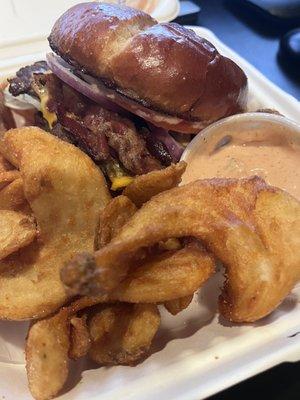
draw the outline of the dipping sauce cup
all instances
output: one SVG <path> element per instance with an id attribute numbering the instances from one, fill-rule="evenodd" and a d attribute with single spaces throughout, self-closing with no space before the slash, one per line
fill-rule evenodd
<path id="1" fill-rule="evenodd" d="M 192 140 L 185 150 L 181 159 L 188 163 L 182 183 L 187 183 L 197 179 L 214 178 L 239 178 L 257 175 L 265 179 L 267 183 L 285 190 L 300 200 L 300 125 L 280 115 L 261 113 L 245 113 L 229 117 L 219 121 L 207 127 Z"/>

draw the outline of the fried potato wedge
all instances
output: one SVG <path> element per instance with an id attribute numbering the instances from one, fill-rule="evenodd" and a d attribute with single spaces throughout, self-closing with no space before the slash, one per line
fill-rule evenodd
<path id="1" fill-rule="evenodd" d="M 148 354 L 152 341 L 159 327 L 160 321 L 160 316 L 157 306 L 153 304 L 126 304 L 122 303 L 108 306 L 104 306 L 104 308 L 93 316 L 89 322 L 89 326 L 92 342 L 89 354 L 92 360 L 102 365 L 134 365 Z"/>
<path id="2" fill-rule="evenodd" d="M 146 174 L 138 176 L 124 189 L 123 194 L 129 198 L 137 207 L 140 207 L 151 198 L 159 193 L 170 189 L 176 186 L 181 182 L 181 178 L 186 168 L 186 163 L 183 161 L 172 165 L 164 169 L 159 170 L 150 172 Z"/>
<path id="3" fill-rule="evenodd" d="M 9 170 L 11 171 L 0 172 L 0 190 L 2 189 L 10 183 L 14 181 L 15 179 L 20 178 L 20 172 L 16 170 Z"/>
<path id="4" fill-rule="evenodd" d="M 5 158 L 5 157 L 0 154 L 0 174 L 4 172 L 9 171 L 15 169 L 12 164 L 9 163 Z"/>
<path id="5" fill-rule="evenodd" d="M 68 299 L 60 279 L 60 269 L 78 250 L 85 251 L 93 251 L 96 231 L 98 224 L 100 212 L 110 199 L 104 178 L 90 158 L 77 148 L 35 127 L 27 127 L 6 132 L 2 137 L 0 143 L 0 151 L 13 165 L 19 169 L 23 180 L 25 196 L 36 220 L 39 232 L 39 241 L 28 246 L 19 252 L 0 262 L 0 318 L 17 320 L 41 317 L 54 312 Z"/>
<path id="6" fill-rule="evenodd" d="M 188 247 L 174 252 L 167 252 L 155 257 L 150 261 L 144 263 L 132 271 L 124 281 L 110 294 L 110 298 L 114 298 L 120 301 L 132 303 L 158 303 L 176 299 L 179 297 L 189 296 L 202 286 L 205 281 L 214 273 L 214 262 L 211 256 L 196 247 Z"/>
<path id="7" fill-rule="evenodd" d="M 86 308 L 100 303 L 107 298 L 91 298 L 83 297 L 71 303 L 69 306 L 64 307 L 56 314 L 36 322 L 30 327 L 26 341 L 25 351 L 27 376 L 30 390 L 33 396 L 37 400 L 47 400 L 57 395 L 64 385 L 68 376 L 69 371 L 69 367 L 68 363 L 70 355 L 79 355 L 79 350 L 83 353 L 83 341 L 84 343 L 82 327 L 85 321 L 78 322 L 77 318 L 75 322 L 74 315 L 78 312 Z M 80 334 L 75 340 L 78 340 L 80 335 L 80 346 L 78 346 L 79 342 L 76 342 L 76 350 L 74 346 L 74 338 L 70 336 L 71 332 L 71 322 L 76 328 L 76 334 Z"/>
<path id="8" fill-rule="evenodd" d="M 110 201 L 108 205 L 104 208 L 100 215 L 100 220 L 98 233 L 97 248 L 101 248 L 110 242 L 112 238 L 116 236 L 125 223 L 130 219 L 137 210 L 136 206 L 132 202 L 128 197 L 124 196 L 118 196 Z"/>
<path id="9" fill-rule="evenodd" d="M 115 298 L 120 301 L 142 303 L 150 302 L 157 303 L 167 299 L 177 297 L 174 293 L 174 288 L 180 293 L 188 291 L 192 294 L 172 300 L 167 300 L 166 308 L 174 315 L 180 312 L 189 305 L 193 297 L 193 292 L 198 289 L 211 274 L 214 270 L 213 260 L 203 251 L 197 251 L 197 249 L 185 249 L 177 253 L 171 252 L 155 258 L 151 261 L 137 269 L 122 283 L 121 287 L 116 289 L 110 296 L 111 299 Z M 109 243 L 137 210 L 136 206 L 125 196 L 118 196 L 109 203 L 102 212 L 100 216 L 99 238 L 98 243 L 102 247 Z M 177 251 L 179 242 L 175 239 L 169 239 L 167 242 L 167 247 L 173 247 L 176 240 L 175 247 Z M 194 265 L 202 268 L 194 268 Z"/>
<path id="10" fill-rule="evenodd" d="M 88 327 L 87 326 L 87 316 L 86 314 L 80 317 L 75 317 L 71 318 L 71 329 L 70 340 L 71 342 L 69 352 L 69 358 L 73 359 L 75 360 L 85 356 L 89 350 L 91 345 L 91 341 Z"/>
<path id="11" fill-rule="evenodd" d="M 268 250 L 269 260 L 268 264 L 261 263 L 256 266 L 253 279 L 251 280 L 252 271 L 246 271 L 245 274 L 248 279 L 247 293 L 242 296 L 240 290 L 236 290 L 234 283 L 239 282 L 238 271 L 232 270 L 228 270 L 228 280 L 233 281 L 227 283 L 220 299 L 220 310 L 225 317 L 235 320 L 239 320 L 241 314 L 238 306 L 240 302 L 236 303 L 236 298 L 246 300 L 250 297 L 250 302 L 243 303 L 251 320 L 255 320 L 257 315 L 263 316 L 268 314 L 285 298 L 300 279 L 300 203 L 283 191 L 277 190 L 273 192 L 269 191 L 262 192 L 257 199 L 254 215 L 260 236 L 265 248 Z M 232 245 L 232 241 L 227 243 L 229 250 Z M 233 304 L 228 303 L 228 293 Z M 231 288 L 235 289 L 231 293 Z"/>
<path id="12" fill-rule="evenodd" d="M 0 209 L 12 210 L 25 212 L 29 210 L 29 205 L 25 197 L 24 192 L 23 182 L 22 178 L 18 178 L 13 181 L 1 190 L 0 191 Z"/>
<path id="13" fill-rule="evenodd" d="M 15 252 L 21 248 L 26 246 L 30 244 L 35 238 L 37 234 L 36 226 L 33 218 L 18 212 L 7 210 L 0 210 L 0 260 Z"/>
<path id="14" fill-rule="evenodd" d="M 173 315 L 176 315 L 185 309 L 189 306 L 193 298 L 193 294 L 164 302 L 164 305 L 167 310 Z"/>
<path id="15" fill-rule="evenodd" d="M 26 355 L 26 365 L 28 381 L 30 390 L 33 396 L 37 400 L 46 400 L 50 399 L 58 393 L 62 388 L 68 376 L 69 369 L 68 366 L 68 353 L 70 345 L 70 323 L 68 317 L 68 309 L 63 309 L 57 314 L 50 318 L 36 322 L 30 329 L 27 337 L 25 353 Z"/>
<path id="16" fill-rule="evenodd" d="M 86 290 L 89 281 L 93 281 L 93 288 L 98 287 L 98 293 L 104 293 L 113 289 L 126 277 L 130 267 L 135 261 L 135 256 L 139 249 L 146 246 L 151 246 L 159 241 L 174 237 L 192 236 L 202 240 L 211 252 L 222 261 L 226 269 L 226 281 L 220 300 L 220 311 L 225 318 L 237 322 L 252 322 L 265 316 L 274 310 L 291 290 L 300 277 L 300 203 L 284 191 L 268 186 L 261 178 L 255 177 L 240 180 L 230 179 L 218 179 L 200 180 L 157 195 L 144 205 L 109 244 L 95 253 L 94 263 L 89 264 L 88 275 L 82 265 L 75 263 L 64 271 L 70 274 L 79 271 Z"/>

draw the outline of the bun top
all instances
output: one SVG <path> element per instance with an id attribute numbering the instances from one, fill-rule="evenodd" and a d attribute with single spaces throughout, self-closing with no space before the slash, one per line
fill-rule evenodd
<path id="1" fill-rule="evenodd" d="M 242 110 L 245 106 L 247 90 L 247 78 L 241 69 L 231 60 L 220 55 L 214 46 L 206 40 L 197 36 L 194 32 L 174 23 L 159 24 L 146 13 L 128 7 L 109 4 L 92 2 L 79 4 L 66 11 L 56 22 L 49 37 L 49 42 L 52 49 L 66 61 L 99 79 L 108 86 L 122 94 L 149 108 L 188 120 L 210 122 Z"/>

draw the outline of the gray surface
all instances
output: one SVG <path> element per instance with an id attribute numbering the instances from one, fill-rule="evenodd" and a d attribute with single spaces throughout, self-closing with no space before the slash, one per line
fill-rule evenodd
<path id="1" fill-rule="evenodd" d="M 189 23 L 206 27 L 213 31 L 223 42 L 233 49 L 251 63 L 267 77 L 281 88 L 295 97 L 300 101 L 300 71 L 295 70 L 289 66 L 284 68 L 277 58 L 280 37 L 290 29 L 280 27 L 269 22 L 258 15 L 253 14 L 247 7 L 238 6 L 243 2 L 231 0 L 226 1 L 218 0 L 193 0 L 201 6 L 201 11 L 197 18 L 190 19 L 186 19 L 182 22 L 186 24 Z"/>

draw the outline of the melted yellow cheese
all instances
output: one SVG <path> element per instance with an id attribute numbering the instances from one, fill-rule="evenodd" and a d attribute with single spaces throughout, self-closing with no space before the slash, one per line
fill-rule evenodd
<path id="1" fill-rule="evenodd" d="M 39 95 L 41 103 L 41 110 L 44 118 L 48 123 L 51 130 L 52 128 L 54 123 L 57 122 L 57 117 L 55 113 L 54 112 L 50 112 L 47 106 L 47 103 L 49 99 L 48 91 L 43 90 L 38 92 Z"/>
<path id="2" fill-rule="evenodd" d="M 116 177 L 112 178 L 112 181 L 111 190 L 113 190 L 113 191 L 121 189 L 125 187 L 132 182 L 134 178 L 130 176 L 119 176 L 121 177 Z"/>

